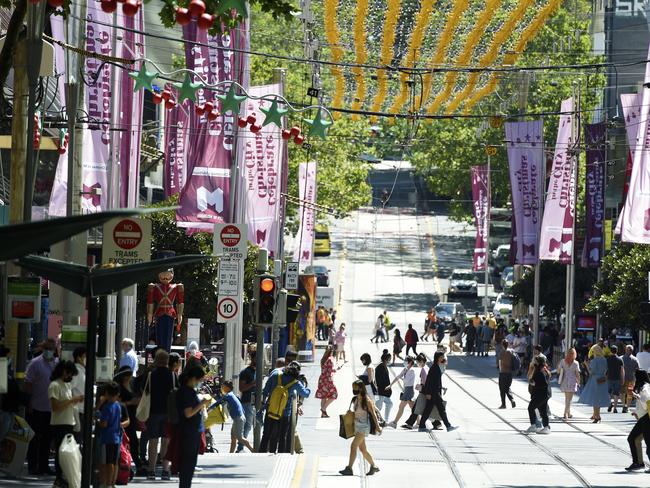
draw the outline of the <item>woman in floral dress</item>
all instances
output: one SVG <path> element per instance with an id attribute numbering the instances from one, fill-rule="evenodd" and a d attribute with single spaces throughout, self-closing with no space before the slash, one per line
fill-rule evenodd
<path id="1" fill-rule="evenodd" d="M 321 418 L 329 418 L 327 412 L 327 408 L 338 396 L 336 388 L 333 381 L 334 372 L 339 368 L 334 368 L 334 362 L 332 356 L 332 346 L 327 346 L 321 360 L 321 373 L 318 382 L 318 386 L 315 397 L 321 399 Z"/>

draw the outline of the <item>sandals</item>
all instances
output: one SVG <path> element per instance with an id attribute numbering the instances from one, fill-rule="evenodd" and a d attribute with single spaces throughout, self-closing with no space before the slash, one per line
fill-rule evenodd
<path id="1" fill-rule="evenodd" d="M 330 418 L 330 417 L 327 413 L 327 412 L 321 409 L 321 418 Z"/>

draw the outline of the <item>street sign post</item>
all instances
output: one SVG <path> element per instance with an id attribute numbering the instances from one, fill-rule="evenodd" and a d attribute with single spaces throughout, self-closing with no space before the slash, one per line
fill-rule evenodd
<path id="1" fill-rule="evenodd" d="M 297 290 L 299 285 L 299 262 L 289 262 L 286 266 L 285 288 L 289 290 Z"/>
<path id="2" fill-rule="evenodd" d="M 213 242 L 213 254 L 217 256 L 225 256 L 237 259 L 244 259 L 247 255 L 247 226 L 240 224 L 215 224 Z"/>
<path id="3" fill-rule="evenodd" d="M 147 219 L 127 218 L 117 218 L 110 221 L 103 225 L 102 264 L 112 264 L 127 265 L 151 261 L 151 235 L 152 231 L 151 221 Z"/>
<path id="4" fill-rule="evenodd" d="M 217 318 L 219 322 L 235 321 L 239 315 L 243 298 L 243 285 L 240 279 L 240 268 L 242 261 L 237 259 L 231 261 L 222 259 L 219 265 L 218 284 Z"/>

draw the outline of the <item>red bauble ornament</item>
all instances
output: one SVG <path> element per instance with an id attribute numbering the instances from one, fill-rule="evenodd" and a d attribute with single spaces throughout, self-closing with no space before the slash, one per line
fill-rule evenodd
<path id="1" fill-rule="evenodd" d="M 64 147 L 59 147 L 57 150 L 58 154 L 61 155 L 65 154 L 66 150 L 66 148 Z"/>
<path id="2" fill-rule="evenodd" d="M 171 91 L 167 90 L 163 90 L 161 94 L 161 97 L 166 101 L 170 99 L 172 95 Z"/>
<path id="3" fill-rule="evenodd" d="M 301 134 L 301 128 L 297 126 L 293 126 L 292 128 L 291 126 L 290 132 L 291 136 L 296 137 Z"/>
<path id="4" fill-rule="evenodd" d="M 251 132 L 255 133 L 259 133 L 262 129 L 262 126 L 258 124 L 252 124 L 250 128 Z"/>
<path id="5" fill-rule="evenodd" d="M 219 115 L 219 113 L 217 110 L 213 110 L 209 112 L 208 111 L 207 116 L 208 120 L 213 121 L 217 119 Z"/>
<path id="6" fill-rule="evenodd" d="M 156 92 L 157 93 L 153 93 L 152 98 L 153 103 L 157 105 L 163 102 L 163 98 L 161 94 Z"/>
<path id="7" fill-rule="evenodd" d="M 64 1 L 65 0 L 47 0 L 49 5 L 54 8 L 60 7 L 63 5 Z"/>
<path id="8" fill-rule="evenodd" d="M 211 14 L 205 13 L 198 18 L 197 23 L 197 27 L 202 30 L 207 30 L 211 28 L 213 26 L 214 22 L 214 18 Z"/>
<path id="9" fill-rule="evenodd" d="M 125 0 L 125 1 L 122 7 L 123 14 L 129 17 L 132 17 L 136 15 L 140 7 L 141 3 L 137 0 Z"/>
<path id="10" fill-rule="evenodd" d="M 291 138 L 291 133 L 290 131 L 285 129 L 286 130 L 283 130 L 281 134 L 282 138 L 282 139 L 287 140 Z"/>
<path id="11" fill-rule="evenodd" d="M 168 111 L 169 110 L 173 109 L 176 105 L 176 101 L 170 98 L 165 101 L 165 107 Z"/>
<path id="12" fill-rule="evenodd" d="M 238 120 L 238 127 L 243 128 L 245 128 L 248 124 L 247 119 L 243 118 L 244 117 L 239 117 Z"/>
<path id="13" fill-rule="evenodd" d="M 211 102 L 205 102 L 204 107 L 203 105 L 204 110 L 206 113 L 210 113 L 214 108 L 214 104 Z"/>
<path id="14" fill-rule="evenodd" d="M 295 144 L 300 145 L 302 145 L 304 141 L 304 136 L 300 135 L 298 135 L 294 137 L 294 140 Z"/>
<path id="15" fill-rule="evenodd" d="M 195 112 L 197 116 L 203 116 L 205 112 L 205 110 L 204 106 L 195 105 Z"/>
<path id="16" fill-rule="evenodd" d="M 205 12 L 206 8 L 205 3 L 201 0 L 192 0 L 188 6 L 189 11 L 193 18 L 197 18 L 201 17 Z"/>
<path id="17" fill-rule="evenodd" d="M 188 9 L 182 7 L 178 7 L 176 10 L 176 15 L 175 17 L 176 23 L 182 26 L 188 25 L 191 21 L 191 16 Z"/>
<path id="18" fill-rule="evenodd" d="M 246 118 L 248 124 L 255 124 L 256 120 L 256 116 L 255 114 L 251 114 L 247 116 L 247 120 Z"/>

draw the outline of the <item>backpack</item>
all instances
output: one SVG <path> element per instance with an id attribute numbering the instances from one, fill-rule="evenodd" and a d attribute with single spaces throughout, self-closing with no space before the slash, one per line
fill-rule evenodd
<path id="1" fill-rule="evenodd" d="M 511 356 L 511 369 L 512 373 L 519 372 L 521 368 L 521 360 L 518 354 L 513 352 L 510 352 Z"/>
<path id="2" fill-rule="evenodd" d="M 274 388 L 270 396 L 267 411 L 267 415 L 272 419 L 277 420 L 281 419 L 289 399 L 289 388 L 295 384 L 298 380 L 293 380 L 284 386 L 282 383 L 282 373 L 279 373 L 277 377 L 277 384 Z"/>
<path id="3" fill-rule="evenodd" d="M 118 473 L 116 481 L 116 485 L 127 485 L 133 478 L 133 473 L 131 465 L 132 461 L 129 445 L 129 438 L 125 432 L 123 432 L 119 455 L 118 468 Z"/>

